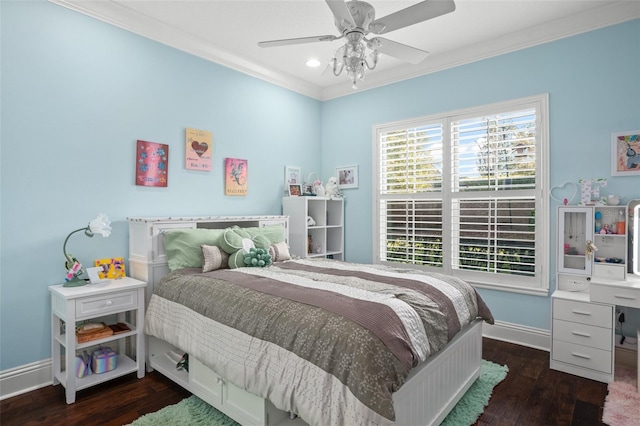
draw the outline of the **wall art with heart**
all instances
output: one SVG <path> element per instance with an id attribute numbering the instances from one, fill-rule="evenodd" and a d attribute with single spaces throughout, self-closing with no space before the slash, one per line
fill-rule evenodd
<path id="1" fill-rule="evenodd" d="M 186 129 L 185 148 L 185 168 L 191 170 L 210 171 L 212 167 L 213 140 L 212 133 L 208 131 L 189 128 Z"/>

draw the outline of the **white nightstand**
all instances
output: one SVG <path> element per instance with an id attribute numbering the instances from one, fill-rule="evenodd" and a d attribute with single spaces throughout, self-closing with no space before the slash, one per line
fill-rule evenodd
<path id="1" fill-rule="evenodd" d="M 75 402 L 76 391 L 137 371 L 137 378 L 145 377 L 145 345 L 143 332 L 146 282 L 127 277 L 126 278 L 78 287 L 64 287 L 60 285 L 50 286 L 52 317 L 52 376 L 54 385 L 61 384 L 65 387 L 66 401 L 69 405 Z M 109 346 L 118 353 L 115 369 L 104 373 L 77 378 L 75 372 L 76 351 L 99 345 Z M 76 322 L 104 317 L 116 314 L 118 322 L 125 322 L 132 331 L 77 344 L 75 333 Z M 130 343 L 130 350 L 127 354 L 127 343 Z"/>

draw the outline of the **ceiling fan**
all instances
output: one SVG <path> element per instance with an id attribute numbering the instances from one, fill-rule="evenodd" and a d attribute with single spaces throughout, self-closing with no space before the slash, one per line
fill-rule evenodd
<path id="1" fill-rule="evenodd" d="M 355 90 L 357 81 L 364 78 L 365 69 L 372 70 L 376 67 L 380 53 L 385 54 L 413 64 L 423 61 L 427 57 L 428 52 L 380 37 L 366 38 L 370 33 L 380 35 L 434 18 L 455 11 L 455 5 L 453 0 L 426 0 L 375 20 L 375 8 L 367 2 L 356 0 L 325 0 L 335 19 L 335 23 L 340 35 L 326 35 L 267 41 L 262 41 L 257 44 L 262 47 L 271 47 L 318 42 L 329 42 L 344 38 L 346 43 L 336 51 L 331 62 L 334 75 L 338 76 L 344 70 L 351 79 Z"/>

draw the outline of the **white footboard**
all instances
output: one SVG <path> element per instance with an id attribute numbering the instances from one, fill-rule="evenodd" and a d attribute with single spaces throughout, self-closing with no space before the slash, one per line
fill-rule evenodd
<path id="1" fill-rule="evenodd" d="M 479 377 L 482 357 L 482 321 L 478 320 L 465 328 L 450 342 L 448 346 L 426 362 L 411 374 L 408 381 L 393 396 L 396 413 L 396 420 L 398 425 L 438 425 L 446 416 L 461 398 L 471 385 Z"/>

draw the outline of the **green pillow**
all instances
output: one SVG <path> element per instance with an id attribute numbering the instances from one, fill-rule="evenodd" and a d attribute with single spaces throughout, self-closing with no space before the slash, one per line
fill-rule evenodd
<path id="1" fill-rule="evenodd" d="M 198 228 L 194 229 L 179 229 L 167 231 L 164 238 L 164 246 L 170 271 L 185 268 L 203 268 L 201 245 L 207 245 L 211 246 L 218 245 L 224 229 L 205 229 Z"/>
<path id="2" fill-rule="evenodd" d="M 268 226 L 260 227 L 256 227 L 242 228 L 253 238 L 258 235 L 264 235 L 269 240 L 270 244 L 278 243 L 284 241 L 284 227 L 281 225 L 270 225 Z"/>
<path id="3" fill-rule="evenodd" d="M 229 255 L 229 268 L 233 269 L 246 266 L 244 262 L 244 256 L 249 253 L 252 248 L 268 249 L 270 242 L 267 237 L 260 233 L 253 236 L 248 232 L 248 228 L 241 228 L 237 226 L 233 226 L 225 229 L 219 243 L 220 247 Z"/>

